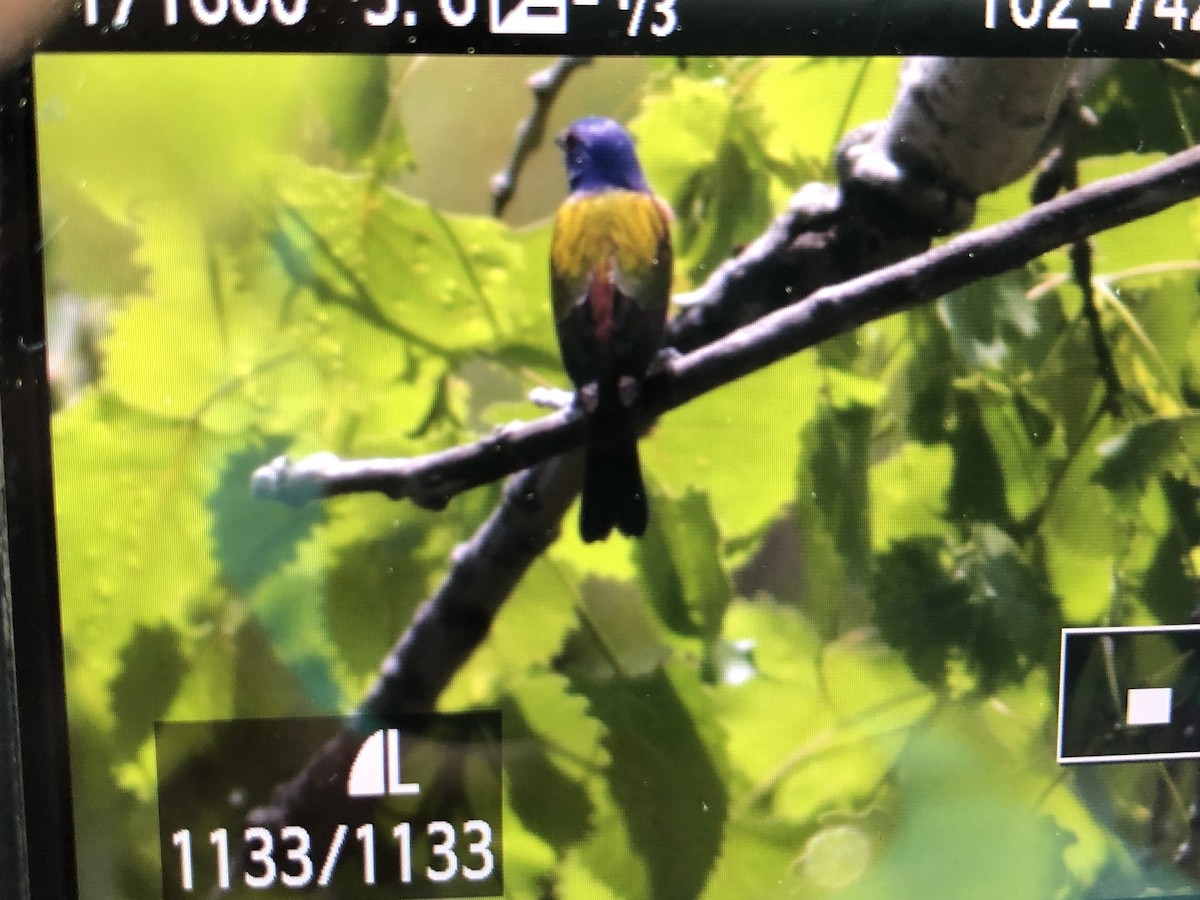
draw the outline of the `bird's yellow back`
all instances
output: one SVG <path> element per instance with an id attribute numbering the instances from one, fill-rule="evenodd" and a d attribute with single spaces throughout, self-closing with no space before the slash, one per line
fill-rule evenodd
<path id="1" fill-rule="evenodd" d="M 623 190 L 612 190 L 572 197 L 561 206 L 556 221 L 551 250 L 552 267 L 560 279 L 569 280 L 584 278 L 599 266 L 614 264 L 619 272 L 633 274 L 643 272 L 655 263 L 668 226 L 658 201 L 650 194 Z"/>

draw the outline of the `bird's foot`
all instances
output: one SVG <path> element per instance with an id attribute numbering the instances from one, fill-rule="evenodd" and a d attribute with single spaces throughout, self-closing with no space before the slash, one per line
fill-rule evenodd
<path id="1" fill-rule="evenodd" d="M 618 382 L 618 395 L 622 405 L 627 408 L 631 408 L 637 401 L 640 396 L 641 390 L 640 384 L 637 379 L 630 376 L 621 376 Z"/>
<path id="2" fill-rule="evenodd" d="M 594 413 L 598 406 L 599 402 L 599 389 L 597 383 L 593 382 L 582 387 L 577 391 L 576 398 L 576 405 L 580 407 L 586 415 L 590 415 Z"/>
<path id="3" fill-rule="evenodd" d="M 682 358 L 683 354 L 673 347 L 665 347 L 660 349 L 650 364 L 647 370 L 647 377 L 655 375 L 670 368 L 678 359 Z"/>

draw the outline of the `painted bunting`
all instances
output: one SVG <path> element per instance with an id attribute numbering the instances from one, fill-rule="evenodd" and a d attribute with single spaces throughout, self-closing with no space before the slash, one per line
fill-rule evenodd
<path id="1" fill-rule="evenodd" d="M 550 252 L 551 290 L 555 323 L 564 366 L 576 387 L 586 421 L 585 466 L 579 531 L 586 542 L 605 539 L 614 526 L 627 536 L 642 536 L 648 523 L 648 505 L 638 457 L 638 437 L 630 411 L 639 383 L 659 350 L 669 302 L 672 265 L 669 207 L 649 190 L 629 134 L 612 119 L 593 117 L 575 121 L 556 139 L 564 154 L 570 193 L 557 212 Z"/>

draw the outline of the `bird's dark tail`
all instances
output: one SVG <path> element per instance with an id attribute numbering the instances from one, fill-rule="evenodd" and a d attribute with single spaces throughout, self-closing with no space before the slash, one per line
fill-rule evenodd
<path id="1" fill-rule="evenodd" d="M 606 398 L 589 418 L 580 519 L 580 534 L 585 542 L 604 540 L 614 527 L 627 536 L 641 537 L 646 530 L 649 515 L 647 498 L 639 463 L 637 434 L 628 410 L 614 398 Z"/>

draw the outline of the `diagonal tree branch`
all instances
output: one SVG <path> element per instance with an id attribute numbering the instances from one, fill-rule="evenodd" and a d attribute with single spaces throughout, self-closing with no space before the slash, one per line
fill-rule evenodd
<path id="1" fill-rule="evenodd" d="M 1200 148 L 1193 148 L 1139 171 L 1098 182 L 1031 209 L 1015 219 L 957 237 L 942 246 L 843 283 L 821 289 L 800 302 L 767 315 L 689 353 L 667 361 L 644 381 L 639 412 L 648 420 L 793 353 L 870 321 L 930 300 L 982 278 L 1016 268 L 1057 247 L 1153 213 L 1200 195 Z M 456 493 L 496 480 L 582 444 L 584 420 L 576 409 L 568 409 L 528 423 L 507 426 L 474 443 L 415 458 L 347 461 L 330 454 L 313 455 L 293 465 L 281 457 L 254 473 L 254 491 L 259 496 L 297 504 L 317 497 L 376 490 L 394 499 L 408 498 L 425 507 L 440 508 Z M 678 332 L 668 336 L 672 344 L 681 337 Z M 747 253 L 761 253 L 753 245 Z"/>

